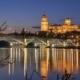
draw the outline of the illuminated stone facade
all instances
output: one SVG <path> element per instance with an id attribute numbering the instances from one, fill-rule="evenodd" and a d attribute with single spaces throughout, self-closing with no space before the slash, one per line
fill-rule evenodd
<path id="1" fill-rule="evenodd" d="M 49 31 L 51 31 L 55 33 L 62 33 L 60 34 L 72 31 L 80 31 L 80 29 L 78 25 L 72 24 L 70 18 L 66 18 L 64 22 L 64 24 L 57 24 L 49 25 L 48 23 L 48 19 L 46 15 L 43 15 L 41 19 L 41 31 L 51 32 Z"/>
<path id="2" fill-rule="evenodd" d="M 48 26 L 49 26 L 47 17 L 45 16 L 47 15 L 43 15 L 41 21 L 41 31 L 48 31 Z"/>

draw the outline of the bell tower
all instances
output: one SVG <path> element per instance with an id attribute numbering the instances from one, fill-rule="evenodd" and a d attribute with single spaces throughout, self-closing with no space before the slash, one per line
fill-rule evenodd
<path id="1" fill-rule="evenodd" d="M 41 31 L 48 31 L 48 20 L 45 14 L 44 14 L 41 19 Z"/>

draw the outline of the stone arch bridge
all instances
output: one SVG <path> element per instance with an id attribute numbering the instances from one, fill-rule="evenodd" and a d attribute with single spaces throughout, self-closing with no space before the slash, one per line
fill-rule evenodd
<path id="1" fill-rule="evenodd" d="M 2 36 L 4 37 L 0 37 L 0 41 L 6 41 L 7 42 L 12 46 L 17 45 L 18 46 L 22 45 L 20 46 L 27 46 L 31 43 L 35 44 L 34 45 L 34 47 L 38 47 L 36 46 L 43 47 L 59 47 L 72 46 L 79 46 L 75 43 L 73 43 L 75 42 L 69 39 L 65 40 L 57 39 L 45 39 L 37 37 L 30 37 L 24 38 L 20 36 Z"/>

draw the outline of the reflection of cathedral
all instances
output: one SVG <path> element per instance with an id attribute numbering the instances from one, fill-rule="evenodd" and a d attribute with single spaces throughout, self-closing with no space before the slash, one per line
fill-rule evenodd
<path id="1" fill-rule="evenodd" d="M 65 68 L 69 73 L 73 73 L 73 72 L 77 73 L 80 68 L 80 62 L 79 64 L 80 58 L 79 59 L 80 53 L 79 55 L 80 51 L 79 49 L 65 49 L 49 48 L 32 48 L 34 49 L 30 48 L 9 48 L 11 49 L 6 49 L 6 52 L 5 49 L 1 49 L 0 51 L 4 53 L 1 55 L 0 53 L 0 59 L 4 58 L 2 57 L 8 57 L 5 60 L 6 64 L 4 63 L 6 66 L 8 63 L 8 71 L 9 75 L 13 75 L 17 72 L 19 72 L 18 74 L 24 70 L 24 77 L 26 77 L 26 73 L 29 74 L 27 73 L 31 70 L 36 70 L 36 71 L 41 73 L 39 74 L 45 78 L 48 76 L 48 72 L 52 71 L 63 72 L 64 72 Z M 0 62 L 0 68 L 2 65 L 4 61 L 3 60 L 2 64 Z M 22 66 L 22 63 L 24 67 L 20 67 Z M 9 57 L 6 56 L 10 55 L 9 56 Z M 8 55 L 7 53 L 8 51 Z"/>
<path id="2" fill-rule="evenodd" d="M 17 62 L 20 61 L 18 62 L 23 61 L 20 59 L 25 59 L 23 60 L 24 62 L 24 76 L 26 75 L 26 71 L 29 70 L 27 69 L 31 67 L 31 69 L 34 64 L 32 63 L 36 63 L 35 64 L 36 71 L 38 71 L 40 67 L 42 77 L 43 76 L 47 76 L 47 73 L 50 69 L 51 71 L 53 70 L 61 72 L 62 71 L 66 68 L 68 71 L 69 72 L 77 72 L 80 66 L 79 61 L 80 61 L 79 56 L 80 56 L 79 54 L 79 50 L 77 49 L 61 49 L 51 48 L 53 49 L 45 48 L 40 49 L 34 48 L 33 50 L 31 49 L 23 48 L 23 54 L 21 50 L 17 48 L 13 49 L 11 47 L 10 52 L 10 62 L 17 61 Z M 9 65 L 9 73 L 10 75 L 11 64 L 13 68 L 15 68 L 14 65 L 14 63 L 10 64 Z M 33 51 L 33 55 L 32 52 L 29 52 L 32 50 Z"/>
<path id="3" fill-rule="evenodd" d="M 51 31 L 55 33 L 64 33 L 72 31 L 80 31 L 79 26 L 71 23 L 71 22 L 70 18 L 66 18 L 64 22 L 64 24 L 57 24 L 49 25 L 48 20 L 46 15 L 43 15 L 41 19 L 41 31 L 51 32 L 49 31 Z"/>
<path id="4" fill-rule="evenodd" d="M 49 72 L 49 69 L 51 71 L 64 72 L 65 68 L 69 73 L 73 73 L 73 72 L 77 73 L 79 69 L 79 50 L 77 49 L 61 49 L 51 48 L 53 49 L 46 48 L 48 49 L 44 48 L 44 51 L 47 51 L 45 53 L 41 53 L 41 57 L 40 55 L 41 59 L 40 61 L 41 65 L 40 67 L 41 71 L 41 75 L 46 76 L 47 76 L 47 72 Z"/>

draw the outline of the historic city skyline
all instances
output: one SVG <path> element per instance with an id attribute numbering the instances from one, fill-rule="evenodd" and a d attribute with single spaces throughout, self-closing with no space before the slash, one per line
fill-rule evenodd
<path id="1" fill-rule="evenodd" d="M 64 21 L 64 23 L 63 24 L 59 24 L 53 23 L 55 24 L 49 24 L 49 22 L 47 16 L 44 14 L 41 19 L 41 21 L 40 30 L 43 31 L 48 32 L 48 33 L 52 32 L 56 34 L 63 34 L 69 32 L 75 31 L 80 32 L 80 26 L 77 25 L 72 23 L 71 19 L 67 17 Z"/>
<path id="2" fill-rule="evenodd" d="M 32 28 L 34 26 L 40 25 L 40 21 L 43 14 L 45 13 L 47 16 L 49 20 L 49 23 L 53 24 L 54 23 L 63 23 L 63 21 L 59 21 L 65 19 L 67 17 L 73 18 L 72 21 L 75 25 L 76 24 L 80 25 L 80 18 L 79 13 L 80 15 L 80 8 L 79 10 L 80 4 L 79 6 L 80 1 L 78 0 L 77 1 L 75 0 L 74 1 L 66 0 L 67 1 L 61 0 L 62 1 L 58 0 L 46 0 L 48 1 L 43 0 L 45 1 L 41 0 L 37 1 L 23 0 L 1 0 L 0 3 L 0 11 L 1 9 L 0 16 L 0 26 L 6 19 L 8 27 L 15 28 L 18 30 L 24 28 L 28 29 L 26 30 L 30 30 L 32 31 L 31 27 Z"/>

